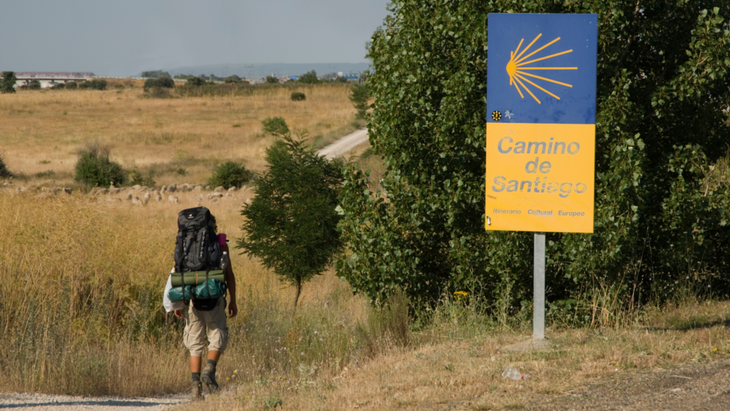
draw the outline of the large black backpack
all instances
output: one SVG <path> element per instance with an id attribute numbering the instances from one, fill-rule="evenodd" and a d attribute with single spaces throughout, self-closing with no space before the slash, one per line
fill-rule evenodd
<path id="1" fill-rule="evenodd" d="M 207 208 L 203 207 L 185 209 L 178 214 L 178 231 L 174 255 L 175 265 L 175 272 L 182 273 L 194 271 L 208 271 L 221 269 L 221 248 L 215 230 L 215 219 Z M 197 299 L 193 298 L 192 301 L 195 308 L 201 311 L 208 311 L 214 309 L 219 298 L 203 299 Z"/>
<path id="2" fill-rule="evenodd" d="M 194 271 L 207 271 L 220 269 L 221 259 L 221 250 L 215 230 L 215 219 L 206 207 L 197 207 L 181 211 L 178 216 L 178 231 L 174 255 L 175 271 L 179 273 Z"/>

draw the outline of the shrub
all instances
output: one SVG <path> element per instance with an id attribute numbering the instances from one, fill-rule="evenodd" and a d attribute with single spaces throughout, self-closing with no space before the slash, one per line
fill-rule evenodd
<path id="1" fill-rule="evenodd" d="M 8 169 L 4 162 L 3 156 L 1 154 L 0 157 L 0 178 L 8 178 L 13 177 L 13 175 Z"/>
<path id="2" fill-rule="evenodd" d="M 66 89 L 70 90 L 74 90 L 78 88 L 78 83 L 74 82 L 70 82 L 66 84 Z"/>
<path id="3" fill-rule="evenodd" d="M 51 89 L 56 90 L 60 89 L 64 89 L 66 88 L 66 84 L 64 83 L 57 83 L 52 86 Z"/>
<path id="4" fill-rule="evenodd" d="M 269 84 L 278 84 L 280 83 L 278 78 L 274 76 L 267 76 L 266 79 L 266 83 Z"/>
<path id="5" fill-rule="evenodd" d="M 231 161 L 227 161 L 214 169 L 212 178 L 207 183 L 212 187 L 222 186 L 227 189 L 233 187 L 239 187 L 252 180 L 254 176 L 253 172 L 249 171 L 242 165 L 236 162 Z"/>
<path id="6" fill-rule="evenodd" d="M 206 82 L 203 78 L 199 77 L 191 77 L 187 79 L 186 84 L 186 85 L 191 86 L 201 86 L 205 85 Z"/>
<path id="7" fill-rule="evenodd" d="M 264 132 L 276 135 L 284 135 L 289 133 L 289 129 L 285 121 L 282 117 L 270 117 L 263 120 L 262 119 L 263 129 Z"/>
<path id="8" fill-rule="evenodd" d="M 0 81 L 0 93 L 15 93 L 15 89 L 14 86 L 17 80 L 14 72 L 10 71 L 6 71 L 2 73 L 2 81 Z"/>
<path id="9" fill-rule="evenodd" d="M 175 84 L 173 79 L 169 77 L 163 76 L 164 77 L 150 78 L 145 81 L 144 88 L 146 91 L 150 88 L 174 88 Z"/>
<path id="10" fill-rule="evenodd" d="M 319 83 L 318 77 L 317 76 L 316 71 L 313 70 L 311 71 L 301 75 L 297 80 L 298 82 L 306 84 L 315 84 Z"/>
<path id="11" fill-rule="evenodd" d="M 306 98 L 305 94 L 302 92 L 293 92 L 290 97 L 292 101 L 304 101 Z"/>
<path id="12" fill-rule="evenodd" d="M 165 71 L 159 70 L 156 70 L 152 71 L 144 71 L 141 73 L 141 77 L 149 78 L 170 77 L 171 77 L 169 73 Z"/>
<path id="13" fill-rule="evenodd" d="M 35 90 L 40 90 L 41 88 L 41 84 L 39 80 L 35 80 L 35 78 L 33 81 L 32 79 L 28 85 L 28 89 Z"/>
<path id="14" fill-rule="evenodd" d="M 126 184 L 127 178 L 125 173 L 119 164 L 110 160 L 110 148 L 94 142 L 87 144 L 86 149 L 79 151 L 79 159 L 75 166 L 74 181 L 90 187 L 97 186 L 107 187 L 114 183 L 120 185 Z"/>
<path id="15" fill-rule="evenodd" d="M 171 98 L 172 96 L 169 90 L 165 88 L 159 87 L 155 87 L 150 90 L 144 90 L 146 91 L 145 95 L 146 97 L 157 98 Z"/>
<path id="16" fill-rule="evenodd" d="M 224 80 L 225 83 L 232 84 L 241 83 L 242 81 L 240 77 L 236 75 L 231 75 L 233 76 L 226 77 Z"/>
<path id="17" fill-rule="evenodd" d="M 107 87 L 107 81 L 104 79 L 93 79 L 93 80 L 82 82 L 78 87 L 82 89 L 84 89 L 105 90 Z"/>

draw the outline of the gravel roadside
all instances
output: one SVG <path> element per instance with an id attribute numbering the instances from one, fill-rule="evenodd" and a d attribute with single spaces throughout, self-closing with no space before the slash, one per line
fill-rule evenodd
<path id="1" fill-rule="evenodd" d="M 10 394 L 0 394 L 0 408 L 31 408 L 64 411 L 79 411 L 83 410 L 104 411 L 149 411 L 162 410 L 174 405 L 189 402 L 189 394 L 178 394 L 158 397 L 138 398 L 113 397 L 109 396 L 95 397 L 55 395 L 24 393 L 12 393 Z"/>

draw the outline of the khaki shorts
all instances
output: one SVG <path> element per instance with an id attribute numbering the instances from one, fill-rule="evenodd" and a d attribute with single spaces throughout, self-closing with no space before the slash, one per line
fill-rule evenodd
<path id="1" fill-rule="evenodd" d="M 227 346 L 228 338 L 228 328 L 226 322 L 226 299 L 222 296 L 213 310 L 207 311 L 200 311 L 194 308 L 192 302 L 185 311 L 185 319 L 186 325 L 184 331 L 184 342 L 186 347 L 190 352 L 190 356 L 202 356 L 205 344 L 206 336 L 209 342 L 208 349 L 217 351 L 222 354 Z"/>

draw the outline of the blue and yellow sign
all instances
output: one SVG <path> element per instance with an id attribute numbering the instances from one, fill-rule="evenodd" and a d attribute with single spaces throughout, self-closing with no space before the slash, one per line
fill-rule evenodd
<path id="1" fill-rule="evenodd" d="M 596 14 L 490 14 L 488 20 L 487 142 L 486 175 L 486 230 L 593 233 L 595 141 L 597 20 Z"/>

